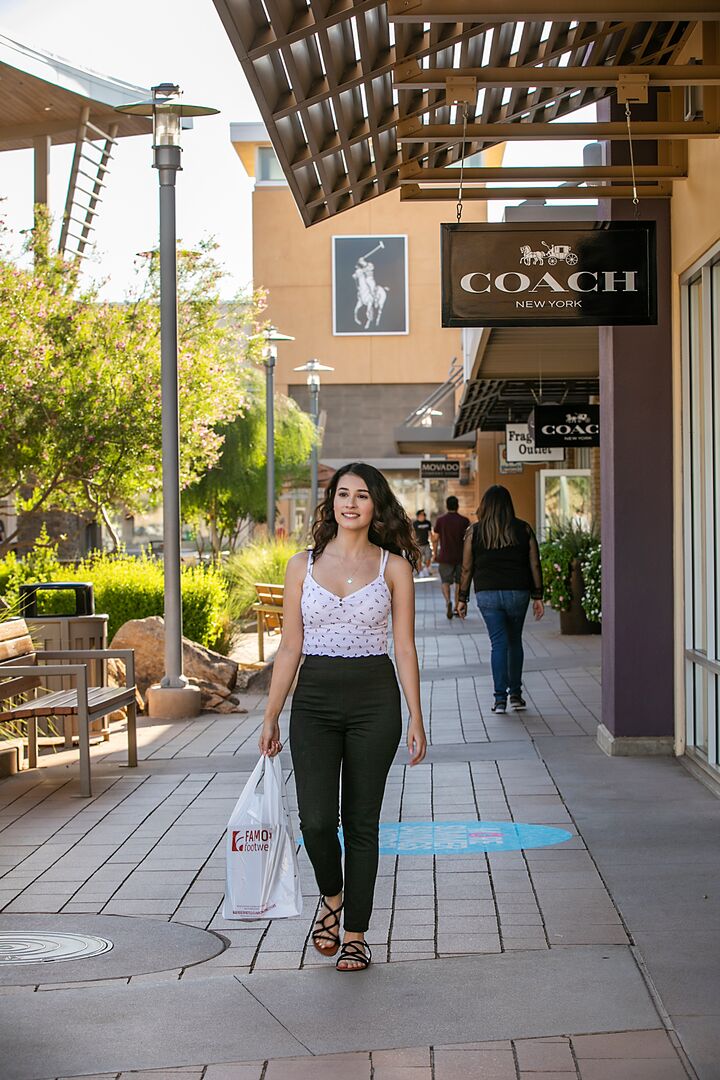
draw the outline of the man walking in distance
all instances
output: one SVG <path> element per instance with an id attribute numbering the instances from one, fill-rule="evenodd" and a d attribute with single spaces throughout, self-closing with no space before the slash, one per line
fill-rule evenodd
<path id="1" fill-rule="evenodd" d="M 457 605 L 459 588 L 461 579 L 464 536 L 471 523 L 468 518 L 458 513 L 458 499 L 454 496 L 449 496 L 446 500 L 447 512 L 437 518 L 434 527 L 434 534 L 436 538 L 436 553 L 443 595 L 445 599 L 447 619 L 452 619 Z M 454 604 L 451 598 L 451 589 L 454 584 L 455 588 Z"/>
<path id="2" fill-rule="evenodd" d="M 431 572 L 432 555 L 431 538 L 431 524 L 427 517 L 424 509 L 419 509 L 412 524 L 416 541 L 420 550 L 421 556 L 421 566 L 419 572 L 419 577 L 429 577 Z"/>

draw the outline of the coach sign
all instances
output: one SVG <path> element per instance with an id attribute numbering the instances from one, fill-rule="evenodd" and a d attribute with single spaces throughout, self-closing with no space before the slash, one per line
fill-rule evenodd
<path id="1" fill-rule="evenodd" d="M 600 445 L 599 408 L 598 404 L 585 404 L 580 406 L 572 406 L 548 405 L 536 406 L 530 415 L 528 423 L 530 433 L 533 438 L 535 447 L 592 447 Z"/>
<path id="2" fill-rule="evenodd" d="M 655 233 L 654 222 L 602 221 L 591 223 L 526 222 L 481 224 L 441 224 L 442 266 L 442 326 L 451 327 L 602 325 L 640 325 L 657 323 Z"/>

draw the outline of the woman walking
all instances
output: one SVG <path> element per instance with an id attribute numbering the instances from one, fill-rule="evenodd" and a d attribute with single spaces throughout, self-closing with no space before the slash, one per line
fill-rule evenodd
<path id="1" fill-rule="evenodd" d="M 539 620 L 544 614 L 542 574 L 537 541 L 530 524 L 516 517 L 510 492 L 502 485 L 493 485 L 484 494 L 478 514 L 478 522 L 467 531 L 464 541 L 462 571 L 457 614 L 465 619 L 471 579 L 474 585 L 478 607 L 487 627 L 491 644 L 491 665 L 494 688 L 493 713 L 506 713 L 509 693 L 510 707 L 515 711 L 525 710 L 526 703 L 522 696 L 522 673 L 524 656 L 522 640 L 522 630 L 531 596 L 535 619 Z"/>
<path id="2" fill-rule="evenodd" d="M 341 951 L 335 966 L 342 972 L 364 970 L 371 962 L 371 950 L 365 939 L 371 913 L 378 862 L 378 826 L 386 780 L 402 734 L 400 691 L 387 648 L 388 617 L 391 613 L 395 659 L 409 714 L 407 740 L 411 766 L 422 762 L 427 748 L 421 708 L 418 663 L 414 640 L 414 570 L 420 563 L 410 521 L 381 473 L 370 465 L 354 462 L 336 471 L 316 514 L 312 549 L 289 560 L 285 581 L 283 629 L 259 743 L 261 752 L 273 757 L 282 747 L 278 720 L 300 663 L 304 656 L 291 708 L 290 741 L 303 839 L 322 896 L 312 935 L 314 947 L 328 958 Z M 341 816 L 345 854 L 344 875 L 338 831 Z M 340 924 L 344 908 L 344 935 L 341 947 Z"/>

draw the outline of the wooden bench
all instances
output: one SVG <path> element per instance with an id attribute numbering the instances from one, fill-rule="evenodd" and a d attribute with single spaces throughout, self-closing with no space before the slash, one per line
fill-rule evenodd
<path id="1" fill-rule="evenodd" d="M 128 766 L 137 766 L 136 720 L 136 694 L 133 650 L 104 649 L 49 651 L 37 652 L 24 619 L 14 618 L 0 623 L 0 702 L 6 704 L 8 700 L 35 690 L 42 684 L 43 676 L 59 675 L 71 677 L 77 684 L 76 689 L 49 693 L 8 708 L 0 708 L 0 723 L 21 719 L 28 719 L 28 763 L 30 768 L 36 768 L 38 759 L 37 718 L 44 716 L 64 716 L 77 714 L 80 764 L 80 794 L 88 798 L 91 794 L 89 723 L 123 707 L 127 708 L 128 738 Z M 124 660 L 126 671 L 126 687 L 88 687 L 88 665 L 76 662 L 108 659 L 117 658 Z M 64 663 L 47 663 L 47 661 L 64 661 Z"/>
<path id="2" fill-rule="evenodd" d="M 284 585 L 280 584 L 260 583 L 255 583 L 257 598 L 251 609 L 256 612 L 257 620 L 258 646 L 259 660 L 264 663 L 264 635 L 266 631 L 270 632 L 275 631 L 282 632 L 283 605 Z"/>

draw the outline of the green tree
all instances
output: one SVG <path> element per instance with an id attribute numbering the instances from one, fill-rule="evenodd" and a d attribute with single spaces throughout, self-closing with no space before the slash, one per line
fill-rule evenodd
<path id="1" fill-rule="evenodd" d="M 199 481 L 189 486 L 183 493 L 183 514 L 188 519 L 208 524 L 214 555 L 226 545 L 234 548 L 242 521 L 248 518 L 258 521 L 266 521 L 266 420 L 264 379 L 257 368 L 249 364 L 243 372 L 243 395 L 245 403 L 240 416 L 219 428 L 223 443 L 220 459 Z M 283 482 L 307 474 L 309 457 L 316 438 L 314 426 L 310 417 L 300 409 L 294 400 L 279 394 L 275 396 L 275 437 L 276 493 L 280 492 Z"/>
<path id="2" fill-rule="evenodd" d="M 158 254 L 149 253 L 147 271 L 134 296 L 125 304 L 100 303 L 96 289 L 79 289 L 75 265 L 47 253 L 46 224 L 41 214 L 30 245 L 35 254 L 33 270 L 19 269 L 6 253 L 0 252 L 0 497 L 14 497 L 19 511 L 35 511 L 51 507 L 75 512 L 90 511 L 110 528 L 109 509 L 120 506 L 132 511 L 157 501 L 161 488 L 161 425 Z M 243 405 L 243 381 L 239 376 L 240 341 L 247 332 L 247 314 L 260 310 L 256 300 L 222 306 L 217 290 L 222 273 L 216 261 L 212 242 L 195 252 L 178 252 L 181 481 L 184 486 L 195 481 L 219 460 L 223 437 L 220 427 L 235 418 Z M 13 542 L 13 533 L 0 548 Z"/>

